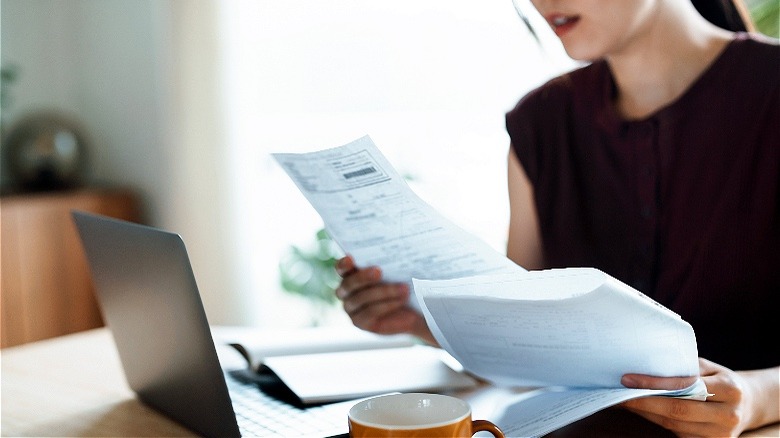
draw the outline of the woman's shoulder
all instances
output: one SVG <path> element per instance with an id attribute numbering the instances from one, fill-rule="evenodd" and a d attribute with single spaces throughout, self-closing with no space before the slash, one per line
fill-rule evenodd
<path id="1" fill-rule="evenodd" d="M 740 101 L 745 102 L 751 102 L 752 111 L 769 111 L 775 114 L 780 109 L 777 104 L 780 97 L 780 41 L 757 33 L 740 32 L 734 35 L 732 40 L 719 58 L 701 80 L 704 85 L 696 89 L 703 92 L 697 95 L 712 99 L 711 92 L 716 89 L 718 97 L 724 104 L 735 105 Z"/>
<path id="2" fill-rule="evenodd" d="M 726 52 L 730 55 L 728 59 L 733 63 L 750 69 L 753 76 L 764 71 L 773 81 L 780 81 L 780 40 L 772 38 L 762 34 L 756 33 L 740 32 L 735 35 Z"/>
<path id="3" fill-rule="evenodd" d="M 603 99 L 604 90 L 610 80 L 609 69 L 604 61 L 593 61 L 595 62 L 577 68 L 552 78 L 525 94 L 508 114 L 509 118 L 524 117 L 534 118 L 537 114 L 549 119 L 556 113 L 560 113 L 567 108 L 571 108 L 575 102 Z"/>
<path id="4" fill-rule="evenodd" d="M 763 34 L 755 32 L 737 32 L 734 36 L 732 44 L 742 50 L 747 50 L 760 52 L 763 51 L 769 56 L 774 56 L 776 57 L 780 55 L 780 39 L 773 38 Z"/>

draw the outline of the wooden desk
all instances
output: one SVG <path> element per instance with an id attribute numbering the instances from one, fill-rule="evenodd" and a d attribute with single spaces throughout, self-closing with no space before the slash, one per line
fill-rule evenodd
<path id="1" fill-rule="evenodd" d="M 190 431 L 139 402 L 126 383 L 112 338 L 107 328 L 101 328 L 0 350 L 2 405 L 0 432 L 3 436 L 197 436 Z M 494 404 L 494 395 L 488 387 L 463 395 L 472 405 L 475 418 L 485 418 Z M 745 437 L 780 437 L 780 424 L 745 433 Z M 589 430 L 588 436 L 602 436 Z"/>
<path id="2" fill-rule="evenodd" d="M 0 350 L 0 361 L 2 397 L 2 416 L 0 420 L 0 434 L 6 436 L 197 436 L 188 430 L 141 403 L 127 385 L 110 332 L 103 328 L 26 344 Z"/>

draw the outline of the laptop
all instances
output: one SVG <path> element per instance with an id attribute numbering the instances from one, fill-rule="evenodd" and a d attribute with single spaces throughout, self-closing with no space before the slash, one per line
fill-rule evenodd
<path id="1" fill-rule="evenodd" d="M 346 436 L 348 432 L 347 414 L 355 400 L 310 407 L 296 406 L 263 392 L 256 382 L 225 370 L 221 366 L 184 243 L 179 235 L 151 227 L 74 210 L 72 215 L 86 254 L 97 296 L 105 321 L 112 333 L 128 384 L 141 401 L 200 435 L 220 437 L 235 436 L 310 436 L 315 437 Z"/>

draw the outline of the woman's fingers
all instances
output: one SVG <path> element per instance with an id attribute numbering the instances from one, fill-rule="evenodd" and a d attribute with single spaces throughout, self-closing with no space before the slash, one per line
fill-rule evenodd
<path id="1" fill-rule="evenodd" d="M 336 290 L 335 293 L 338 298 L 342 300 L 347 300 L 355 293 L 373 286 L 380 284 L 382 274 L 380 269 L 376 267 L 370 267 L 365 269 L 355 269 L 343 277 L 341 283 Z"/>
<path id="2" fill-rule="evenodd" d="M 416 324 L 419 317 L 416 313 L 405 305 L 405 302 L 399 301 L 387 301 L 364 309 L 364 310 L 352 316 L 352 321 L 357 327 L 377 333 L 385 334 L 410 333 Z"/>
<path id="3" fill-rule="evenodd" d="M 342 277 L 341 283 L 335 291 L 336 296 L 343 302 L 343 308 L 351 319 L 354 325 L 362 329 L 382 334 L 392 334 L 412 331 L 420 322 L 421 317 L 407 306 L 410 293 L 409 286 L 402 283 L 382 283 L 382 272 L 378 267 L 358 268 L 351 256 L 345 256 L 337 261 L 335 268 L 337 273 Z"/>
<path id="4" fill-rule="evenodd" d="M 627 374 L 622 377 L 621 382 L 625 387 L 632 388 L 641 388 L 660 389 L 673 390 L 684 389 L 694 384 L 697 378 L 696 376 L 678 377 L 657 377 L 638 374 Z"/>
<path id="5" fill-rule="evenodd" d="M 350 316 L 362 311 L 366 308 L 370 308 L 370 314 L 383 313 L 382 310 L 387 307 L 389 303 L 397 302 L 404 306 L 408 298 L 408 287 L 403 284 L 377 284 L 371 287 L 366 288 L 350 294 L 343 299 L 344 309 Z"/>
<path id="6" fill-rule="evenodd" d="M 356 269 L 354 262 L 354 259 L 348 255 L 338 260 L 335 266 L 335 270 L 339 276 L 344 277 Z"/>

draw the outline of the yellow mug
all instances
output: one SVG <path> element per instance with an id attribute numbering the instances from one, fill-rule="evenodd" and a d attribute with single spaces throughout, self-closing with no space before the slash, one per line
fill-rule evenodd
<path id="1" fill-rule="evenodd" d="M 464 438 L 473 436 L 477 431 L 487 431 L 497 438 L 504 438 L 503 432 L 494 424 L 486 420 L 472 420 L 471 409 L 466 402 L 455 397 L 437 394 L 415 393 L 385 395 L 364 400 L 353 406 L 348 413 L 350 438 L 377 437 L 453 437 Z"/>

